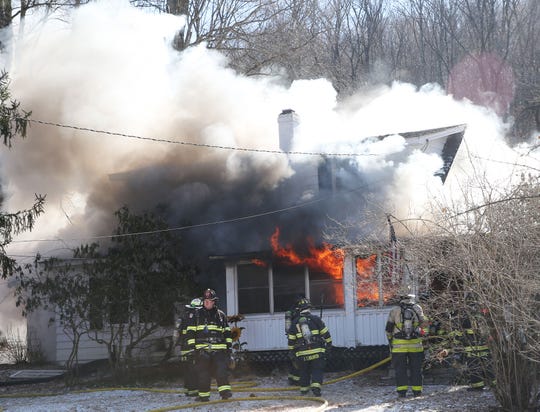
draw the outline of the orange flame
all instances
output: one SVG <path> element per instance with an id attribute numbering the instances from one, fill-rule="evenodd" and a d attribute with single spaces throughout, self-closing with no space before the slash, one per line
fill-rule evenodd
<path id="1" fill-rule="evenodd" d="M 379 291 L 378 282 L 375 276 L 375 268 L 377 257 L 376 253 L 366 258 L 356 258 L 357 284 L 357 301 L 359 306 L 365 306 L 370 303 L 378 302 L 379 296 Z"/>
<path id="2" fill-rule="evenodd" d="M 314 246 L 312 240 L 308 238 L 309 246 L 309 256 L 301 256 L 293 250 L 291 244 L 284 247 L 279 246 L 279 237 L 280 231 L 277 227 L 270 240 L 274 255 L 280 258 L 285 264 L 294 265 L 306 265 L 312 270 L 325 273 L 330 275 L 336 279 L 342 279 L 343 273 L 344 251 L 340 249 L 333 249 L 330 244 L 323 243 L 322 247 L 318 248 Z"/>
<path id="3" fill-rule="evenodd" d="M 268 266 L 266 262 L 260 259 L 252 259 L 251 262 L 252 263 L 257 266 L 263 267 L 267 267 Z"/>

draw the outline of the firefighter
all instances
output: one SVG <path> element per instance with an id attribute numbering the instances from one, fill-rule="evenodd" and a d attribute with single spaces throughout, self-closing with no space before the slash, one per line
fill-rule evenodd
<path id="1" fill-rule="evenodd" d="M 311 304 L 308 298 L 304 298 L 298 302 L 297 307 L 299 314 L 293 321 L 288 333 L 288 347 L 294 360 L 297 364 L 300 372 L 300 394 L 305 395 L 311 390 L 315 396 L 320 396 L 323 379 L 323 374 L 325 363 L 325 352 L 332 346 L 332 340 L 328 330 L 321 318 L 315 315 L 311 314 Z"/>
<path id="2" fill-rule="evenodd" d="M 474 311 L 469 314 L 464 314 L 458 319 L 459 327 L 449 333 L 448 347 L 439 351 L 436 358 L 441 361 L 448 356 L 452 352 L 459 355 L 459 359 L 466 364 L 466 376 L 469 386 L 468 390 L 479 391 L 483 390 L 488 382 L 492 383 L 491 359 L 488 345 L 486 340 L 480 331 L 478 319 L 475 318 L 477 314 Z"/>
<path id="3" fill-rule="evenodd" d="M 194 298 L 189 305 L 185 305 L 185 310 L 183 315 L 179 320 L 177 324 L 178 336 L 178 342 L 180 350 L 180 359 L 183 364 L 184 378 L 184 386 L 186 390 L 186 396 L 194 397 L 198 395 L 198 389 L 197 370 L 195 367 L 194 350 L 189 348 L 187 342 L 187 333 L 189 325 L 196 323 L 199 309 L 202 307 L 202 300 L 199 298 Z"/>
<path id="4" fill-rule="evenodd" d="M 298 304 L 299 301 L 304 298 L 304 295 L 298 295 L 295 300 L 294 304 L 292 305 L 290 309 L 285 312 L 285 334 L 287 337 L 292 323 L 296 321 L 296 319 L 299 315 Z M 300 377 L 300 372 L 297 366 L 297 362 L 293 359 L 291 359 L 289 366 L 288 381 L 289 385 L 295 386 L 299 385 Z"/>
<path id="5" fill-rule="evenodd" d="M 422 395 L 423 383 L 422 369 L 423 355 L 423 346 L 422 337 L 424 334 L 424 328 L 428 325 L 421 306 L 415 302 L 415 295 L 408 294 L 400 296 L 399 306 L 392 309 L 389 314 L 385 329 L 389 344 L 396 377 L 396 389 L 399 397 L 405 398 L 410 385 L 414 397 Z"/>
<path id="6" fill-rule="evenodd" d="M 215 377 L 221 399 L 229 399 L 232 395 L 228 375 L 228 368 L 232 344 L 232 338 L 226 315 L 217 308 L 216 302 L 218 298 L 215 291 L 207 288 L 202 295 L 203 305 L 198 311 L 195 320 L 187 329 L 187 337 L 188 347 L 195 352 L 195 364 L 198 374 L 198 396 L 197 401 L 205 402 L 209 401 L 212 374 Z"/>

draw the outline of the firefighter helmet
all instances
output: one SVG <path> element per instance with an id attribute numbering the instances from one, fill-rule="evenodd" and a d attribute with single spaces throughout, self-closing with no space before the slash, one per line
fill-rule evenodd
<path id="1" fill-rule="evenodd" d="M 416 300 L 416 295 L 412 294 L 408 293 L 410 294 L 401 295 L 399 296 L 399 300 L 400 304 L 414 304 Z"/>
<path id="2" fill-rule="evenodd" d="M 189 305 L 186 305 L 186 308 L 197 309 L 202 307 L 202 300 L 199 298 L 193 298 Z"/>
<path id="3" fill-rule="evenodd" d="M 219 299 L 217 296 L 216 292 L 212 289 L 206 289 L 203 294 L 203 299 L 213 300 L 214 301 Z"/>
<path id="4" fill-rule="evenodd" d="M 307 310 L 309 310 L 312 306 L 310 300 L 306 298 L 299 299 L 296 305 L 297 310 L 301 312 Z"/>

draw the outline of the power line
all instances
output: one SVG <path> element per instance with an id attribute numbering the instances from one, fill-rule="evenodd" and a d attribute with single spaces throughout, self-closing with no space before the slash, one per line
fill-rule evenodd
<path id="1" fill-rule="evenodd" d="M 124 237 L 142 235 L 146 235 L 169 232 L 186 230 L 196 228 L 206 227 L 221 224 L 232 223 L 256 218 L 279 213 L 307 206 L 308 205 L 323 201 L 331 197 L 317 199 L 297 205 L 260 213 L 228 219 L 191 225 L 171 228 L 162 229 L 150 231 L 128 233 L 109 235 L 102 235 L 83 238 L 61 239 L 41 239 L 19 240 L 14 240 L 10 243 L 23 243 L 46 242 L 62 242 L 79 241 L 97 239 L 102 239 Z"/>
<path id="2" fill-rule="evenodd" d="M 84 127 L 68 125 L 64 124 L 33 119 L 27 119 L 27 121 L 44 125 L 52 126 L 88 132 L 123 137 L 148 141 L 188 146 L 238 151 L 257 153 L 264 153 L 286 155 L 320 156 L 335 157 L 347 157 L 370 156 L 378 156 L 376 153 L 336 153 L 314 152 L 288 151 L 264 149 L 247 148 L 207 144 L 173 140 L 151 137 L 145 137 L 136 135 Z"/>
<path id="3" fill-rule="evenodd" d="M 189 230 L 190 229 L 206 227 L 223 224 L 232 223 L 248 220 L 280 213 L 305 207 L 317 203 L 325 201 L 337 196 L 342 196 L 354 193 L 358 194 L 365 199 L 365 195 L 361 192 L 366 189 L 367 183 L 362 186 L 346 191 L 315 199 L 291 206 L 250 215 L 216 221 L 184 226 L 148 231 L 127 233 L 107 235 L 92 236 L 83 238 L 59 239 L 38 239 L 14 240 L 9 243 L 24 243 L 47 242 L 78 242 L 88 240 L 94 240 L 115 238 L 142 235 L 147 235 L 177 231 Z"/>

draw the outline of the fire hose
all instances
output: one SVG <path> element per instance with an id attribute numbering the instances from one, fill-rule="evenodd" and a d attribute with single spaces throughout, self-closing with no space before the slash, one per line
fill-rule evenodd
<path id="1" fill-rule="evenodd" d="M 257 396 L 253 392 L 274 392 L 295 391 L 299 389 L 298 385 L 279 388 L 258 388 L 256 382 L 237 382 L 233 387 L 233 393 L 250 392 L 250 395 L 246 397 L 236 397 L 224 400 L 217 400 L 176 405 L 151 410 L 150 412 L 162 412 L 207 406 L 210 405 L 244 401 L 257 402 L 268 400 L 292 400 L 317 402 L 322 404 L 313 411 L 324 411 L 328 405 L 328 401 L 322 397 L 300 396 L 289 396 L 285 395 L 273 396 Z M 77 391 L 70 392 L 73 394 L 78 394 L 96 392 L 119 391 L 137 391 L 161 393 L 185 393 L 185 391 L 149 388 L 135 388 L 131 387 L 121 388 L 116 388 L 101 388 Z M 329 385 L 359 376 L 375 369 L 389 362 L 392 357 L 388 357 L 368 367 L 341 377 L 326 381 L 322 385 Z M 1 398 L 46 397 L 64 395 L 67 393 L 63 392 L 61 393 L 51 393 L 45 394 L 33 393 L 19 394 L 6 394 L 0 395 Z"/>

